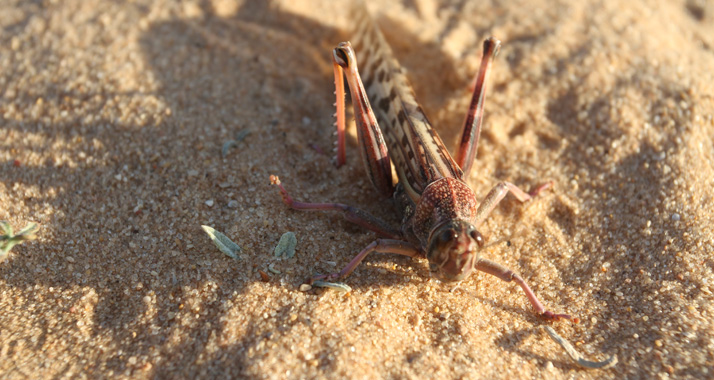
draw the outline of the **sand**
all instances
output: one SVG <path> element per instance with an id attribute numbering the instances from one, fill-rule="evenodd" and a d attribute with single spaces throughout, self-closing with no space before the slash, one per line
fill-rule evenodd
<path id="1" fill-rule="evenodd" d="M 336 170 L 331 160 L 333 95 L 330 48 L 348 37 L 349 14 L 335 1 L 147 1 L 2 1 L 0 15 L 0 217 L 18 229 L 31 222 L 42 224 L 37 240 L 16 246 L 0 266 L 0 372 L 2 378 L 610 378 L 714 378 L 713 220 L 714 198 L 714 6 L 704 1 L 495 2 L 418 0 L 368 6 L 413 81 L 417 96 L 450 149 L 454 147 L 470 96 L 468 86 L 480 60 L 482 40 L 492 34 L 504 42 L 491 78 L 478 160 L 468 182 L 482 197 L 499 181 L 508 180 L 528 190 L 549 179 L 556 185 L 525 206 L 510 197 L 496 209 L 482 229 L 490 244 L 482 254 L 519 272 L 550 310 L 579 316 L 581 323 L 558 322 L 551 325 L 591 360 L 617 354 L 620 364 L 604 372 L 579 370 L 543 331 L 544 325 L 518 287 L 484 274 L 473 275 L 456 289 L 430 278 L 426 260 L 386 255 L 370 256 L 346 281 L 352 292 L 298 289 L 311 274 L 338 270 L 376 237 L 335 215 L 288 210 L 267 178 L 276 173 L 297 199 L 312 201 L 338 201 L 358 206 L 397 226 L 396 210 L 373 191 L 358 158 L 354 131 L 348 141 L 348 165 Z M 216 249 L 199 226 L 206 224 L 222 231 L 242 247 L 242 260 L 233 260 Z M 272 249 L 287 230 L 297 234 L 297 255 L 291 259 L 275 259 Z M 243 130 L 250 133 L 222 157 L 222 146 Z"/>

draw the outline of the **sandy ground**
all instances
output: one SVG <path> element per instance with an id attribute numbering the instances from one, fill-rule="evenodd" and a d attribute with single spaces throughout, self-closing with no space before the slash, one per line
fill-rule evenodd
<path id="1" fill-rule="evenodd" d="M 557 185 L 526 206 L 509 197 L 492 215 L 482 231 L 492 244 L 482 255 L 519 271 L 550 309 L 579 316 L 581 323 L 555 322 L 554 328 L 591 359 L 616 353 L 621 363 L 607 371 L 584 371 L 575 367 L 541 329 L 547 323 L 536 316 L 518 288 L 483 274 L 470 277 L 455 290 L 429 277 L 426 261 L 386 255 L 369 257 L 347 281 L 354 291 L 299 290 L 300 283 L 315 272 L 337 271 L 376 237 L 330 214 L 289 211 L 267 179 L 275 173 L 300 200 L 348 202 L 396 224 L 395 210 L 375 194 L 363 172 L 353 136 L 348 143 L 348 165 L 337 170 L 332 164 L 332 77 L 329 48 L 348 36 L 349 14 L 333 1 L 196 1 L 192 2 L 69 0 L 24 1 L 2 0 L 0 12 L 0 220 L 8 220 L 17 229 L 32 221 L 42 224 L 37 240 L 16 247 L 0 267 L 0 377 L 7 378 L 579 378 L 713 378 L 714 369 L 714 220 L 714 4 L 705 1 L 553 2 L 543 0 L 494 2 L 415 0 L 368 6 L 412 78 L 419 99 L 447 144 L 454 147 L 469 98 L 468 85 L 479 64 L 482 39 L 493 34 L 505 44 L 494 66 L 478 160 L 469 184 L 482 196 L 501 179 L 529 188 L 551 178 Z M 199 226 L 213 225 L 243 247 L 243 260 L 234 261 L 216 250 Z M 297 257 L 287 260 L 274 258 L 271 251 L 286 230 L 298 235 Z M 245 129 L 251 133 L 223 158 L 220 147 Z"/>

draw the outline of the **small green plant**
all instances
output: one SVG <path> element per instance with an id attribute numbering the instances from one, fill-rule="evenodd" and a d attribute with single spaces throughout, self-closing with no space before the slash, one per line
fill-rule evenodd
<path id="1" fill-rule="evenodd" d="M 232 241 L 226 236 L 220 232 L 211 227 L 206 225 L 201 225 L 202 229 L 207 233 L 212 241 L 218 249 L 228 256 L 236 260 L 241 259 L 240 255 L 239 255 L 242 250 L 237 244 Z"/>
<path id="2" fill-rule="evenodd" d="M 36 239 L 35 233 L 39 227 L 36 223 L 31 223 L 16 234 L 13 233 L 12 226 L 6 221 L 0 221 L 0 228 L 2 231 L 2 235 L 0 235 L 0 262 L 2 262 L 7 256 L 12 247 L 25 241 Z"/>
<path id="3" fill-rule="evenodd" d="M 230 140 L 225 142 L 222 147 L 222 152 L 221 156 L 225 158 L 228 154 L 229 150 L 232 148 L 238 147 L 238 143 L 242 141 L 249 135 L 251 131 L 249 130 L 240 130 L 236 135 L 236 136 L 235 140 Z"/>
<path id="4" fill-rule="evenodd" d="M 289 259 L 295 256 L 295 250 L 297 242 L 296 235 L 292 232 L 285 232 L 281 237 L 278 244 L 274 250 L 274 256 L 281 258 L 285 258 Z"/>

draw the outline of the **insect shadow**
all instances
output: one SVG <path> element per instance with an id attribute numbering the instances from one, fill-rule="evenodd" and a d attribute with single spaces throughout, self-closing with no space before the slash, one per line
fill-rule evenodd
<path id="1" fill-rule="evenodd" d="M 32 149 L 39 154 L 58 149 L 63 161 L 16 168 L 4 164 L 0 169 L 3 181 L 31 188 L 33 178 L 47 179 L 34 196 L 19 196 L 25 208 L 36 211 L 43 245 L 38 242 L 15 247 L 0 271 L 10 289 L 52 288 L 57 295 L 58 305 L 28 291 L 27 298 L 35 304 L 33 326 L 43 332 L 36 341 L 22 338 L 7 343 L 11 350 L 22 344 L 40 353 L 55 336 L 52 331 L 78 329 L 76 313 L 92 312 L 88 335 L 132 356 L 146 359 L 158 354 L 166 358 L 151 369 L 159 378 L 179 367 L 192 374 L 234 368 L 250 373 L 242 352 L 262 340 L 253 330 L 225 351 L 218 352 L 206 365 L 189 366 L 205 354 L 205 347 L 223 332 L 224 326 L 216 322 L 228 311 L 226 289 L 243 295 L 257 280 L 251 264 L 265 262 L 247 255 L 243 261 L 231 261 L 215 249 L 200 228 L 200 221 L 212 221 L 226 233 L 238 213 L 246 213 L 257 197 L 245 196 L 236 209 L 218 206 L 208 210 L 193 194 L 200 192 L 213 195 L 219 204 L 227 204 L 226 194 L 265 182 L 251 171 L 229 178 L 235 168 L 220 163 L 220 144 L 239 128 L 252 128 L 256 139 L 276 133 L 285 123 L 272 123 L 280 114 L 261 116 L 263 109 L 284 106 L 312 91 L 312 86 L 330 70 L 328 55 L 316 54 L 324 36 L 338 33 L 310 19 L 276 9 L 272 2 L 246 2 L 231 16 L 219 16 L 209 0 L 197 4 L 203 18 L 171 18 L 148 26 L 138 40 L 143 58 L 159 86 L 145 91 L 120 91 L 101 88 L 97 94 L 75 86 L 76 78 L 57 76 L 52 83 L 37 83 L 32 91 L 13 94 L 17 104 L 42 104 L 66 111 L 67 117 L 57 121 L 40 108 L 26 120 L 1 120 L 4 133 L 35 134 L 42 143 Z M 126 356 L 98 351 L 91 353 L 86 369 L 106 377 L 131 369 Z M 144 121 L 116 116 L 113 102 L 136 102 L 141 113 L 148 97 L 165 103 L 170 112 L 158 115 L 147 110 Z M 35 66 L 49 71 L 57 69 L 59 52 L 50 47 L 33 57 Z M 267 252 L 270 241 L 264 234 L 234 237 L 243 246 L 255 245 L 254 251 Z M 305 76 L 290 82 L 280 63 L 287 53 Z M 322 101 L 306 102 L 304 113 L 317 113 L 319 105 L 330 104 L 328 90 Z M 25 6 L 28 19 L 42 14 L 29 1 Z M 11 67 L 1 73 L 11 84 L 16 67 Z M 128 12 L 143 13 L 146 7 L 127 4 Z M 179 344 L 166 345 L 171 336 L 181 336 Z M 29 21 L 4 28 L 11 33 Z M 216 150 L 202 149 L 207 142 L 215 142 Z M 259 153 L 261 143 L 244 147 Z M 300 122 L 296 131 L 310 133 Z M 40 317 L 59 314 L 59 321 Z M 255 78 L 244 74 L 248 71 L 261 73 Z M 274 50 L 261 48 L 267 43 L 273 44 Z M 265 193 L 265 203 L 276 195 Z M 211 164 L 224 170 L 206 170 Z M 216 184 L 230 182 L 228 190 Z M 77 246 L 70 258 L 64 254 Z M 10 318 L 16 310 L 5 310 Z M 282 318 L 287 311 L 276 311 Z"/>

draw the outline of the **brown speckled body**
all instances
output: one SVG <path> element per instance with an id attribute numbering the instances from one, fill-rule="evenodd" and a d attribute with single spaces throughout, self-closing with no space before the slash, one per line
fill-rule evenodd
<path id="1" fill-rule="evenodd" d="M 477 228 L 500 201 L 510 192 L 523 203 L 551 184 L 544 184 L 528 194 L 509 182 L 498 183 L 480 203 L 464 179 L 471 167 L 475 156 L 482 117 L 486 78 L 493 58 L 497 53 L 500 42 L 494 38 L 484 40 L 484 53 L 464 126 L 456 162 L 451 156 L 418 104 L 404 72 L 397 62 L 384 38 L 361 3 L 353 12 L 357 27 L 355 34 L 356 46 L 362 59 L 359 72 L 357 56 L 350 42 L 341 42 L 333 51 L 333 67 L 335 76 L 337 119 L 337 167 L 345 163 L 344 75 L 349 86 L 357 126 L 360 151 L 366 171 L 376 190 L 385 197 L 393 196 L 402 216 L 401 229 L 397 230 L 376 218 L 356 208 L 341 203 L 306 203 L 293 201 L 276 176 L 271 176 L 271 183 L 280 186 L 284 202 L 296 210 L 329 210 L 341 212 L 347 220 L 374 231 L 381 236 L 358 253 L 340 273 L 315 276 L 310 281 L 341 278 L 350 274 L 369 253 L 388 252 L 414 257 L 424 254 L 429 262 L 430 273 L 446 282 L 463 280 L 476 270 L 494 275 L 506 281 L 517 281 L 539 313 L 551 319 L 571 318 L 547 311 L 522 279 L 511 270 L 479 256 L 485 242 Z M 393 183 L 392 168 L 397 172 L 397 185 Z"/>
<path id="2" fill-rule="evenodd" d="M 402 233 L 406 239 L 426 253 L 433 231 L 451 221 L 457 220 L 472 223 L 478 207 L 476 195 L 463 180 L 463 171 L 453 159 L 418 103 L 406 76 L 405 70 L 399 65 L 384 37 L 364 7 L 360 5 L 354 12 L 357 27 L 354 32 L 355 38 L 355 47 L 360 59 L 360 73 L 367 96 L 388 146 L 389 156 L 395 167 L 400 186 L 395 196 L 403 214 Z M 406 198 L 399 193 L 402 188 Z"/>
<path id="3" fill-rule="evenodd" d="M 405 225 L 409 227 L 425 251 L 428 245 L 431 232 L 446 223 L 456 220 L 460 220 L 473 223 L 473 219 L 477 212 L 478 206 L 474 193 L 463 181 L 451 178 L 443 178 L 432 183 L 424 190 L 411 218 Z"/>
<path id="4" fill-rule="evenodd" d="M 406 71 L 402 68 L 394 57 L 392 51 L 381 32 L 376 26 L 364 6 L 359 6 L 354 11 L 356 24 L 355 37 L 355 51 L 359 54 L 360 72 L 368 98 L 388 146 L 390 157 L 397 170 L 398 177 L 411 199 L 416 202 L 418 197 L 430 183 L 442 178 L 451 178 L 462 179 L 463 173 L 451 156 L 418 103 L 406 75 Z"/>

